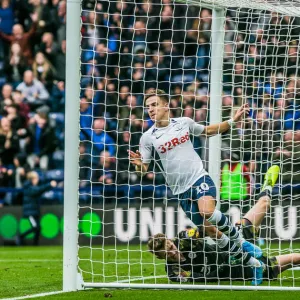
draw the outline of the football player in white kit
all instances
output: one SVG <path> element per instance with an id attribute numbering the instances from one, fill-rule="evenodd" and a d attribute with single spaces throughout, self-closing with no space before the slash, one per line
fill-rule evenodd
<path id="1" fill-rule="evenodd" d="M 175 118 L 170 118 L 169 98 L 164 91 L 152 89 L 145 97 L 145 105 L 151 119 L 155 124 L 142 135 L 140 142 L 140 150 L 135 152 L 128 150 L 130 162 L 135 165 L 136 172 L 142 177 L 147 171 L 152 158 L 152 149 L 154 149 L 158 155 L 166 181 L 174 195 L 178 196 L 182 208 L 195 225 L 200 227 L 204 224 L 207 228 L 206 231 L 212 238 L 216 239 L 217 244 L 220 248 L 229 247 L 232 259 L 242 259 L 245 264 L 253 267 L 254 275 L 254 284 L 260 284 L 262 280 L 264 264 L 258 259 L 263 255 L 261 249 L 251 243 L 247 242 L 224 214 L 216 208 L 216 188 L 211 178 L 203 167 L 202 160 L 196 152 L 190 139 L 190 135 L 198 136 L 202 135 L 210 137 L 228 131 L 237 122 L 241 120 L 244 115 L 249 115 L 249 107 L 247 103 L 240 107 L 233 118 L 227 121 L 217 124 L 206 126 L 198 124 L 193 120 L 187 117 Z"/>

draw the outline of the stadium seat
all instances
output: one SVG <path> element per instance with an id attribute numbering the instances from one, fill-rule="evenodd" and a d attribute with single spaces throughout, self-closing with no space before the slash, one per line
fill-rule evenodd
<path id="1" fill-rule="evenodd" d="M 63 181 L 64 179 L 64 171 L 59 169 L 53 169 L 55 170 L 51 170 L 47 171 L 45 175 L 46 179 L 50 181 L 50 180 Z"/>
<path id="2" fill-rule="evenodd" d="M 59 169 L 63 169 L 64 165 L 64 151 L 62 150 L 56 150 L 53 154 L 52 158 L 53 162 L 54 168 Z"/>

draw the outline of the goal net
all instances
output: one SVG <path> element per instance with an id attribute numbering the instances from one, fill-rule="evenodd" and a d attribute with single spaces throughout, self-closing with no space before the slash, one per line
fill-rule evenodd
<path id="1" fill-rule="evenodd" d="M 178 195 L 174 196 L 167 186 L 156 153 L 147 174 L 141 179 L 129 163 L 127 150 L 138 151 L 141 135 L 153 125 L 144 106 L 144 97 L 152 88 L 164 90 L 170 99 L 170 118 L 188 117 L 203 125 L 229 120 L 241 105 L 249 103 L 250 115 L 227 132 L 212 138 L 190 136 L 196 150 L 218 189 L 218 201 L 221 211 L 229 215 L 235 224 L 258 202 L 258 195 L 268 168 L 276 163 L 281 169 L 280 177 L 273 189 L 270 209 L 265 201 L 265 217 L 257 216 L 261 221 L 260 231 L 254 237 L 267 258 L 300 252 L 299 230 L 300 184 L 300 77 L 299 73 L 300 4 L 296 1 L 177 1 L 163 0 L 125 1 L 83 1 L 81 9 L 80 117 L 78 231 L 78 267 L 82 287 L 110 286 L 121 287 L 160 288 L 251 289 L 251 280 L 246 275 L 233 279 L 230 270 L 227 277 L 215 276 L 213 280 L 208 280 L 209 268 L 220 268 L 218 261 L 203 264 L 204 277 L 196 278 L 179 270 L 180 280 L 172 284 L 166 272 L 166 260 L 158 259 L 148 251 L 147 242 L 153 234 L 162 233 L 173 240 L 179 232 L 194 226 L 180 207 Z M 264 280 L 263 285 L 254 289 L 300 289 L 300 275 L 294 260 L 284 273 L 278 275 L 277 280 Z M 197 264 L 197 252 L 190 251 L 191 264 Z M 267 261 L 268 268 L 264 277 L 275 268 Z M 234 268 L 228 261 L 222 261 L 226 268 Z M 206 239 L 203 243 L 214 244 L 214 240 Z M 216 253 L 216 257 L 222 255 L 216 247 Z"/>

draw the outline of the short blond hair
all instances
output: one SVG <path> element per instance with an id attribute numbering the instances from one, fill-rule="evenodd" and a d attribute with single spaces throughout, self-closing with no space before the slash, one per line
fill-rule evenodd
<path id="1" fill-rule="evenodd" d="M 34 171 L 30 171 L 27 175 L 27 179 L 30 180 L 34 179 L 35 178 L 39 178 L 39 177 L 38 173 Z"/>
<path id="2" fill-rule="evenodd" d="M 153 89 L 148 90 L 146 94 L 145 95 L 144 99 L 144 103 L 146 103 L 146 100 L 151 97 L 154 96 L 156 96 L 165 103 L 169 103 L 169 99 L 170 101 L 168 94 L 163 90 L 157 89 L 151 88 Z"/>

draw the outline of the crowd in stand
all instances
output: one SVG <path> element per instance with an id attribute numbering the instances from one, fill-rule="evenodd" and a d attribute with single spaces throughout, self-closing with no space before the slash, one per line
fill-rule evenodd
<path id="1" fill-rule="evenodd" d="M 114 189 L 141 182 L 128 163 L 127 148 L 137 149 L 141 133 L 153 125 L 143 110 L 143 96 L 151 88 L 163 89 L 170 95 L 171 117 L 186 116 L 204 124 L 209 121 L 211 28 L 212 14 L 210 10 L 174 3 L 169 0 L 131 2 L 123 1 L 83 1 L 80 114 L 80 188 L 98 188 L 97 195 L 116 196 Z M 299 18 L 283 17 L 273 13 L 259 13 L 229 9 L 226 16 L 223 76 L 223 118 L 227 120 L 234 108 L 247 101 L 251 108 L 251 115 L 247 122 L 237 124 L 237 128 L 223 137 L 222 159 L 233 164 L 243 160 L 246 171 L 258 182 L 270 163 L 278 162 L 283 169 L 282 184 L 295 184 L 300 182 L 300 78 L 298 71 L 300 22 Z M 0 83 L 2 87 L 1 103 L 0 152 L 1 158 L 0 185 L 7 187 L 21 187 L 29 170 L 38 170 L 41 176 L 49 181 L 62 174 L 62 164 L 65 80 L 65 63 L 66 43 L 65 38 L 66 2 L 62 0 L 22 0 L 15 2 L 1 1 L 0 16 Z M 165 183 L 163 177 L 156 169 L 156 177 L 150 171 L 143 180 L 144 184 L 157 185 Z M 205 140 L 194 139 L 195 146 L 205 160 Z M 2 202 L 10 203 L 10 194 L 2 192 Z"/>
<path id="2" fill-rule="evenodd" d="M 63 178 L 63 158 L 62 154 L 63 146 L 65 78 L 66 30 L 66 1 L 54 1 L 26 0 L 17 1 L 3 0 L 0 5 L 0 84 L 1 88 L 0 105 L 0 183 L 1 189 L 0 196 L 0 204 L 20 204 L 23 198 L 21 190 L 16 193 L 8 192 L 2 189 L 6 187 L 21 189 L 28 179 L 27 174 L 34 169 L 44 182 Z"/>
<path id="3" fill-rule="evenodd" d="M 205 124 L 209 118 L 209 82 L 211 29 L 212 15 L 211 10 L 164 1 L 141 1 L 139 5 L 117 1 L 113 2 L 104 1 L 97 4 L 92 12 L 87 10 L 83 12 L 82 69 L 82 88 L 84 92 L 81 99 L 81 141 L 87 152 L 93 154 L 93 161 L 81 160 L 81 167 L 93 164 L 104 171 L 99 178 L 90 173 L 93 182 L 109 185 L 127 183 L 139 183 L 139 179 L 134 175 L 133 168 L 128 174 L 127 148 L 138 148 L 140 134 L 153 125 L 143 110 L 143 98 L 148 89 L 153 88 L 163 89 L 170 95 L 172 112 L 172 117 L 186 116 Z M 277 163 L 281 166 L 283 174 L 280 182 L 284 185 L 299 184 L 300 174 L 300 79 L 297 68 L 299 55 L 300 18 L 281 16 L 275 13 L 250 13 L 246 10 L 228 10 L 227 12 L 226 23 L 223 74 L 223 119 L 228 119 L 234 108 L 246 102 L 250 103 L 251 115 L 247 122 L 239 123 L 234 131 L 223 136 L 223 144 L 222 159 L 233 166 L 239 162 L 243 162 L 246 177 L 255 183 L 260 183 L 263 175 L 271 163 Z M 144 183 L 161 184 L 165 181 L 156 169 L 155 176 L 150 172 L 144 179 Z M 207 158 L 204 148 L 206 142 L 196 139 L 194 143 L 202 157 Z M 110 155 L 106 168 L 97 158 Z M 82 185 L 91 184 L 85 180 L 87 168 L 83 168 Z"/>

